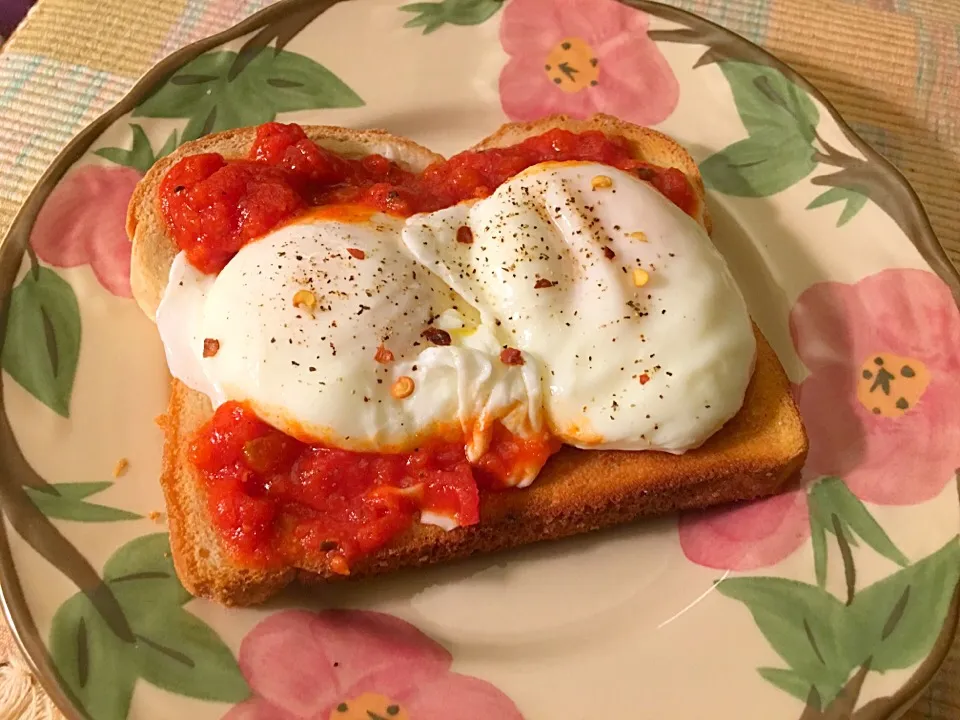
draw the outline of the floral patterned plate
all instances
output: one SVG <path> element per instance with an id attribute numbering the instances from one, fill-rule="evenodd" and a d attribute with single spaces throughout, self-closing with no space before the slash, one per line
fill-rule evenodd
<path id="1" fill-rule="evenodd" d="M 956 470 L 960 463 L 960 279 L 948 263 L 913 192 L 893 168 L 849 129 L 819 93 L 785 66 L 741 38 L 692 15 L 644 0 L 449 0 L 401 5 L 390 0 L 286 0 L 223 34 L 177 52 L 144 77 L 122 102 L 77 137 L 51 167 L 23 209 L 0 252 L 5 326 L 2 361 L 0 568 L 6 612 L 48 689 L 70 716 L 110 720 L 186 717 L 237 720 L 435 720 L 651 718 L 888 718 L 902 710 L 932 676 L 956 630 L 960 552 Z M 157 333 L 131 300 L 124 212 L 131 189 L 156 158 L 205 133 L 272 120 L 387 128 L 447 153 L 466 147 L 504 123 L 559 111 L 582 116 L 599 110 L 660 128 L 682 141 L 701 163 L 720 246 L 793 381 L 812 445 L 801 488 L 753 505 L 646 522 L 608 532 L 417 572 L 287 596 L 268 607 L 232 611 L 188 597 L 173 574 L 158 482 L 162 435 L 152 420 L 165 409 L 168 379 Z"/>

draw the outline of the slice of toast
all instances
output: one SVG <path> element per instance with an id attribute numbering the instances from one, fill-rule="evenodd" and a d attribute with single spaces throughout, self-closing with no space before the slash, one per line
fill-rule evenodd
<path id="1" fill-rule="evenodd" d="M 384 573 L 586 532 L 646 516 L 766 496 L 777 492 L 799 472 L 807 453 L 807 439 L 784 372 L 772 348 L 758 331 L 756 368 L 740 412 L 700 448 L 679 456 L 656 452 L 584 451 L 566 447 L 550 459 L 531 488 L 481 494 L 480 524 L 447 532 L 436 527 L 416 524 L 386 547 L 351 567 L 351 578 Z M 166 437 L 161 481 L 167 504 L 172 553 L 180 580 L 192 594 L 230 605 L 248 605 L 262 602 L 295 580 L 309 583 L 337 577 L 321 557 L 303 567 L 269 571 L 250 569 L 235 562 L 210 521 L 203 482 L 187 460 L 189 437 L 213 415 L 209 399 L 174 380 L 169 408 L 162 422 Z M 176 249 L 166 236 L 156 206 L 156 187 L 169 164 L 187 154 L 212 150 L 235 156 L 243 154 L 252 142 L 252 129 L 228 132 L 182 146 L 172 159 L 165 159 L 144 178 L 131 203 L 127 226 L 134 243 L 134 291 L 145 312 L 152 317 Z M 677 143 L 662 134 L 602 115 L 583 122 L 555 116 L 535 123 L 506 125 L 475 149 L 509 145 L 555 126 L 575 130 L 598 129 L 628 138 L 637 157 L 658 165 L 677 167 L 686 173 L 700 197 L 700 220 L 709 228 L 700 176 L 692 159 Z M 330 136 L 350 141 L 353 153 L 362 153 L 364 139 L 390 144 L 390 136 L 361 134 L 329 128 L 307 128 L 308 135 L 328 146 Z M 393 156 L 414 170 L 436 158 L 429 151 L 397 138 Z"/>

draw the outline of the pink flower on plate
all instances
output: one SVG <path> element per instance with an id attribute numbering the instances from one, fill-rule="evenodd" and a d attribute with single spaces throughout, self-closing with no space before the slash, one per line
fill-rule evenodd
<path id="1" fill-rule="evenodd" d="M 802 475 L 808 482 L 826 476 L 840 476 L 857 497 L 873 504 L 907 505 L 925 502 L 940 493 L 960 466 L 960 314 L 949 288 L 932 272 L 891 268 L 852 284 L 825 282 L 810 287 L 799 298 L 789 317 L 794 346 L 810 373 L 795 392 L 810 440 L 810 452 Z M 680 543 L 687 557 L 698 564 L 721 569 L 750 570 L 775 564 L 801 546 L 810 532 L 805 490 L 797 490 L 772 498 L 736 507 L 683 515 L 680 521 Z"/>
<path id="2" fill-rule="evenodd" d="M 512 700 L 483 680 L 451 672 L 452 657 L 448 651 L 408 623 L 389 615 L 366 611 L 332 610 L 317 613 L 289 609 L 275 614 L 258 624 L 242 641 L 238 663 L 255 696 L 231 709 L 222 720 L 465 720 L 523 720 Z"/>
<path id="3" fill-rule="evenodd" d="M 679 96 L 679 84 L 667 61 L 647 33 L 649 22 L 648 15 L 613 0 L 510 0 L 504 9 L 500 33 L 503 48 L 510 57 L 500 76 L 499 86 L 502 109 L 512 120 L 527 121 L 558 112 L 582 119 L 596 112 L 604 112 L 641 125 L 652 125 L 664 121 L 675 109 Z"/>
<path id="4" fill-rule="evenodd" d="M 679 523 L 679 537 L 684 554 L 695 563 L 712 568 L 746 571 L 774 565 L 791 554 L 802 545 L 810 534 L 806 495 L 804 490 L 793 490 L 777 496 L 732 507 L 714 508 L 703 512 L 682 514 Z"/>
<path id="5" fill-rule="evenodd" d="M 919 270 L 886 270 L 852 285 L 825 282 L 808 289 L 799 299 L 790 316 L 791 332 L 800 357 L 811 373 L 798 388 L 799 405 L 812 441 L 805 472 L 809 478 L 839 474 L 858 497 L 873 504 L 908 505 L 930 500 L 942 490 L 960 464 L 960 316 L 949 288 L 935 274 Z"/>
<path id="6" fill-rule="evenodd" d="M 130 275 L 131 246 L 125 230 L 126 210 L 134 189 L 141 176 L 138 171 L 127 167 L 84 166 L 70 171 L 51 192 L 37 216 L 29 241 L 40 260 L 56 267 L 74 267 L 88 263 L 101 285 L 114 295 L 131 298 Z"/>

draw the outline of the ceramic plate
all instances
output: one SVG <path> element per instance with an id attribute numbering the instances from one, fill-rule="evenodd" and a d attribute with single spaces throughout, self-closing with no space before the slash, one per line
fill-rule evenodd
<path id="1" fill-rule="evenodd" d="M 1 250 L 5 329 L 0 437 L 4 521 L 0 551 L 5 609 L 47 688 L 72 717 L 154 719 L 482 720 L 640 718 L 887 719 L 902 710 L 932 676 L 950 644 L 957 620 L 960 430 L 960 280 L 947 261 L 913 192 L 898 173 L 850 130 L 819 93 L 785 66 L 741 38 L 692 15 L 642 0 L 454 0 L 401 6 L 388 0 L 333 2 L 287 0 L 216 37 L 181 50 L 149 73 L 124 100 L 69 144 L 29 199 Z M 582 116 L 595 110 L 659 128 L 685 144 L 702 166 L 718 244 L 793 382 L 812 445 L 802 488 L 750 506 L 655 520 L 594 535 L 378 580 L 340 585 L 255 609 L 230 610 L 188 597 L 173 573 L 158 481 L 162 436 L 153 419 L 165 410 L 169 381 L 157 332 L 131 299 L 124 212 L 133 187 L 155 159 L 206 133 L 273 120 L 385 128 L 449 155 L 507 123 L 559 111 Z"/>

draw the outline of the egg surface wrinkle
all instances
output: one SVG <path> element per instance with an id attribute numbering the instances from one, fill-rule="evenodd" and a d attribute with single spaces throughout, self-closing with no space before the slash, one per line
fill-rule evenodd
<path id="1" fill-rule="evenodd" d="M 701 226 L 645 181 L 612 167 L 586 162 L 538 164 L 505 183 L 488 198 L 409 218 L 402 235 L 409 252 L 478 310 L 484 323 L 502 333 L 502 341 L 533 355 L 540 366 L 547 424 L 564 443 L 583 448 L 682 452 L 699 446 L 740 409 L 753 369 L 757 345 L 745 302 L 725 262 Z M 456 240 L 464 225 L 471 230 L 472 243 Z"/>
<path id="2" fill-rule="evenodd" d="M 182 254 L 175 260 L 157 319 L 172 373 L 193 388 L 208 395 L 215 405 L 228 400 L 247 402 L 263 420 L 286 433 L 307 441 L 349 450 L 384 453 L 414 450 L 430 439 L 463 440 L 470 461 L 478 459 L 488 447 L 496 420 L 516 435 L 543 433 L 540 370 L 530 355 L 520 367 L 499 362 L 500 347 L 475 310 L 435 275 L 423 268 L 401 243 L 402 220 L 381 214 L 325 208 L 243 247 L 216 277 L 201 274 L 189 265 Z M 508 481 L 516 484 L 528 483 L 537 472 L 526 468 Z"/>

